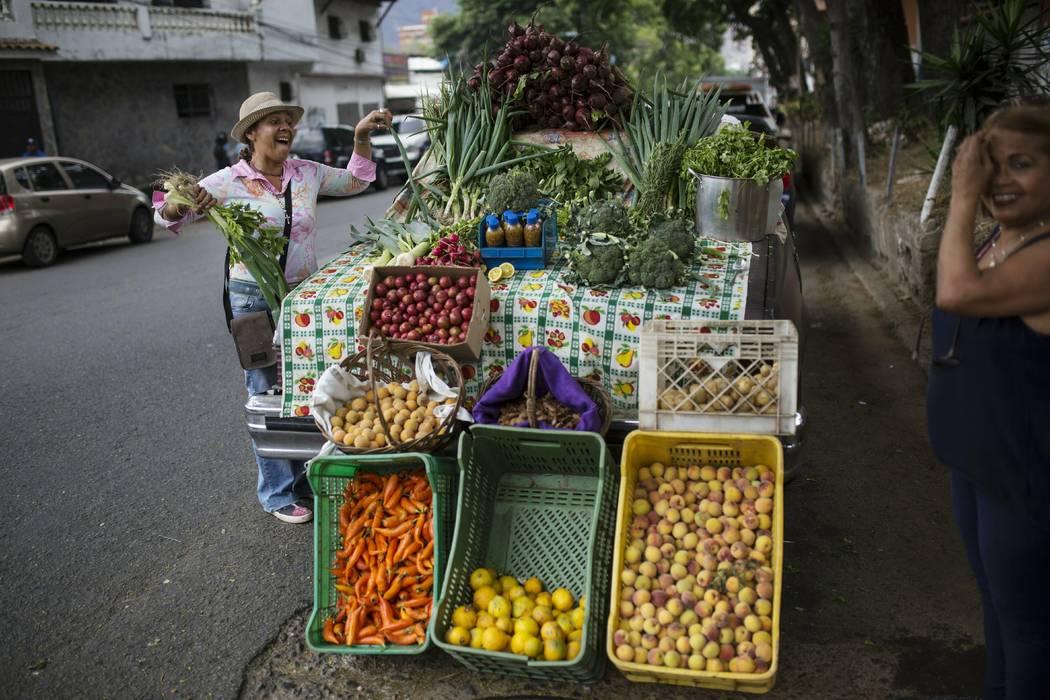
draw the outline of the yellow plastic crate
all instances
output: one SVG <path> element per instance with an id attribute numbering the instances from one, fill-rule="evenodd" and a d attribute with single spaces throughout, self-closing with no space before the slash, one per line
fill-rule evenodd
<path id="1" fill-rule="evenodd" d="M 773 436 L 705 433 L 635 431 L 628 435 L 623 446 L 610 602 L 606 646 L 607 655 L 614 665 L 632 682 L 663 683 L 749 693 L 766 693 L 773 687 L 779 663 L 779 634 L 782 591 L 783 519 L 783 456 L 780 441 Z M 615 655 L 613 639 L 619 624 L 620 576 L 631 519 L 630 505 L 640 467 L 657 461 L 676 467 L 694 464 L 735 467 L 762 464 L 772 469 L 775 475 L 774 511 L 772 520 L 774 588 L 772 626 L 773 657 L 769 669 L 763 673 L 713 672 L 663 668 L 619 660 Z"/>

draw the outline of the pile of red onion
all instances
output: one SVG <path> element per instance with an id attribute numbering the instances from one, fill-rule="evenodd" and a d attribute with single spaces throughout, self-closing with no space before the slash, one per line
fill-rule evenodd
<path id="1" fill-rule="evenodd" d="M 440 238 L 426 255 L 417 259 L 414 264 L 424 266 L 447 266 L 480 267 L 483 263 L 479 252 L 472 246 L 460 240 L 458 234 L 452 234 Z"/>
<path id="2" fill-rule="evenodd" d="M 388 275 L 375 285 L 369 316 L 372 326 L 379 329 L 383 336 L 395 339 L 450 345 L 465 342 L 471 318 L 475 294 L 476 274 L 453 277 L 446 275 L 437 276 L 422 272 L 393 276 Z"/>
<path id="3" fill-rule="evenodd" d="M 513 97 L 520 77 L 526 77 L 523 93 L 513 103 L 513 107 L 527 112 L 530 119 L 522 123 L 515 123 L 515 129 L 531 125 L 572 130 L 590 130 L 600 128 L 607 120 L 617 122 L 629 111 L 633 95 L 622 72 L 610 64 L 608 52 L 604 47 L 596 51 L 579 44 L 576 38 L 566 41 L 545 31 L 543 26 L 531 22 L 524 28 L 513 21 L 508 28 L 510 39 L 499 54 L 486 64 L 478 64 L 468 82 L 470 88 L 477 91 L 483 79 L 488 79 L 495 100 Z"/>

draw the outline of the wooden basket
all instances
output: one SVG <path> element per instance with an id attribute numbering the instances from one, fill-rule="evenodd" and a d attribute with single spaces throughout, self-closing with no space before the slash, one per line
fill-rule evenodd
<path id="1" fill-rule="evenodd" d="M 598 380 L 587 377 L 583 378 L 573 377 L 590 399 L 597 405 L 602 422 L 598 433 L 604 436 L 610 427 L 612 419 L 612 402 L 609 394 Z M 540 428 L 537 413 L 536 378 L 538 371 L 538 360 L 539 352 L 535 351 L 530 355 L 528 380 L 525 394 L 527 415 L 529 420 L 529 428 Z M 476 401 L 480 401 L 482 397 L 503 374 L 494 374 L 489 376 L 478 392 Z"/>
<path id="2" fill-rule="evenodd" d="M 394 347 L 373 332 L 365 343 L 365 349 L 345 358 L 340 365 L 345 371 L 361 380 L 367 381 L 373 396 L 378 396 L 378 386 L 392 382 L 403 383 L 414 379 L 415 358 L 418 352 L 427 352 L 431 354 L 434 371 L 458 394 L 453 408 L 429 434 L 407 441 L 402 441 L 394 437 L 382 411 L 376 411 L 388 444 L 382 447 L 355 448 L 335 441 L 320 420 L 315 417 L 315 423 L 321 433 L 343 453 L 356 455 L 407 452 L 435 452 L 458 434 L 460 427 L 457 417 L 465 392 L 463 376 L 459 364 L 447 354 L 421 344 L 400 342 Z"/>

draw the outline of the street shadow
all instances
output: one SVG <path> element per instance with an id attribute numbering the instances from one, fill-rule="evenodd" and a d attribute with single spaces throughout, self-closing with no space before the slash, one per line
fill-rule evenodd
<path id="1" fill-rule="evenodd" d="M 134 249 L 144 246 L 152 246 L 160 244 L 172 239 L 172 237 L 157 237 L 156 232 L 154 237 L 150 242 L 143 244 L 132 244 L 126 236 L 117 236 L 61 250 L 53 264 L 45 268 L 30 268 L 23 263 L 20 255 L 14 255 L 0 256 L 0 275 L 37 272 L 49 269 L 55 269 L 116 252 L 121 250 Z"/>

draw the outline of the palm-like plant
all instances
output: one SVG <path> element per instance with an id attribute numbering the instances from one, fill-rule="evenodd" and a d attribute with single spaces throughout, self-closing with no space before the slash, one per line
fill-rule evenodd
<path id="1" fill-rule="evenodd" d="M 1023 0 L 1004 0 L 996 6 L 972 9 L 972 21 L 964 28 L 955 32 L 952 47 L 947 55 L 942 57 L 927 53 L 922 54 L 924 68 L 932 77 L 915 82 L 910 87 L 918 92 L 930 94 L 938 106 L 943 126 L 955 125 L 964 135 L 975 132 L 987 116 L 1008 98 L 1021 95 L 1047 92 L 1049 85 L 1043 72 L 1050 61 L 1050 53 L 1047 49 L 1048 31 L 1042 24 L 1038 11 L 1034 17 L 1026 17 L 1028 3 Z"/>

